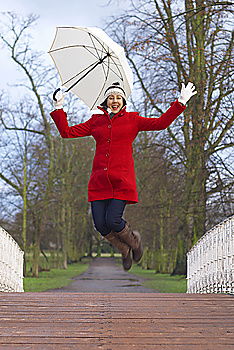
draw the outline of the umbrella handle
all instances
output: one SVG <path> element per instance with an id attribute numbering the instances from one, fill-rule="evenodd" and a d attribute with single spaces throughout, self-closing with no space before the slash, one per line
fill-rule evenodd
<path id="1" fill-rule="evenodd" d="M 57 99 L 55 97 L 56 93 L 60 91 L 62 89 L 59 88 L 55 90 L 53 94 L 53 99 L 56 103 L 57 101 Z"/>

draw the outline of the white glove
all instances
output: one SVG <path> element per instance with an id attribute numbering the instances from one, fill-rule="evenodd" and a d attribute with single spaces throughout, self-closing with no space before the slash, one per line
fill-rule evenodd
<path id="1" fill-rule="evenodd" d="M 185 88 L 185 83 L 182 83 L 182 88 L 180 93 L 180 97 L 178 98 L 178 102 L 182 103 L 182 104 L 186 105 L 186 104 L 193 95 L 197 94 L 197 90 L 196 92 L 195 87 L 193 84 L 194 83 L 189 82 Z"/>
<path id="2" fill-rule="evenodd" d="M 55 109 L 61 109 L 63 108 L 64 98 L 65 96 L 61 89 L 60 88 L 56 90 L 53 94 L 53 104 Z"/>

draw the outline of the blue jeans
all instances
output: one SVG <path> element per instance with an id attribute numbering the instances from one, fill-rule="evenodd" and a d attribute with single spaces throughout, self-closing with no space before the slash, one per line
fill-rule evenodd
<path id="1" fill-rule="evenodd" d="M 125 226 L 126 221 L 122 217 L 126 204 L 126 200 L 120 200 L 112 198 L 111 199 L 91 201 L 91 207 L 94 224 L 97 231 L 101 233 L 102 236 L 109 234 L 112 230 L 116 232 L 120 232 Z"/>

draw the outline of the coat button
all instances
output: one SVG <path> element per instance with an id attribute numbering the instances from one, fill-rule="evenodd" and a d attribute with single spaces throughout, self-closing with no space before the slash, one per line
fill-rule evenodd
<path id="1" fill-rule="evenodd" d="M 108 168 L 104 168 L 105 172 L 107 169 Z"/>
<path id="2" fill-rule="evenodd" d="M 109 157 L 109 153 L 108 154 L 107 152 L 106 157 Z"/>
<path id="3" fill-rule="evenodd" d="M 111 140 L 109 139 L 107 140 L 108 144 Z"/>
<path id="4" fill-rule="evenodd" d="M 109 123 L 108 128 L 111 128 L 111 125 Z"/>

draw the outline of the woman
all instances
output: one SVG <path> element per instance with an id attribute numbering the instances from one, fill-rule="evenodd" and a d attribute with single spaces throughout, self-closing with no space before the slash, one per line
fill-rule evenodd
<path id="1" fill-rule="evenodd" d="M 96 142 L 96 151 L 91 175 L 88 186 L 88 200 L 91 204 L 92 214 L 95 227 L 107 240 L 121 252 L 123 266 L 125 270 L 129 270 L 132 265 L 132 258 L 135 262 L 139 262 L 143 253 L 143 249 L 140 236 L 138 232 L 133 232 L 129 224 L 122 217 L 126 204 L 133 204 L 138 202 L 134 166 L 134 161 L 132 155 L 132 144 L 139 131 L 144 131 L 161 130 L 166 128 L 185 110 L 185 106 L 189 99 L 196 93 L 195 88 L 191 82 L 185 87 L 183 83 L 180 96 L 162 116 L 158 118 L 150 118 L 142 117 L 136 112 L 126 112 L 126 98 L 124 90 L 119 83 L 114 83 L 104 93 L 102 106 L 98 107 L 103 113 L 92 115 L 88 121 L 72 126 L 68 126 L 67 116 L 63 109 L 63 105 L 64 97 L 61 91 L 56 91 L 53 96 L 55 109 L 51 115 L 60 133 L 63 138 L 72 138 L 88 136 L 93 136 Z"/>

